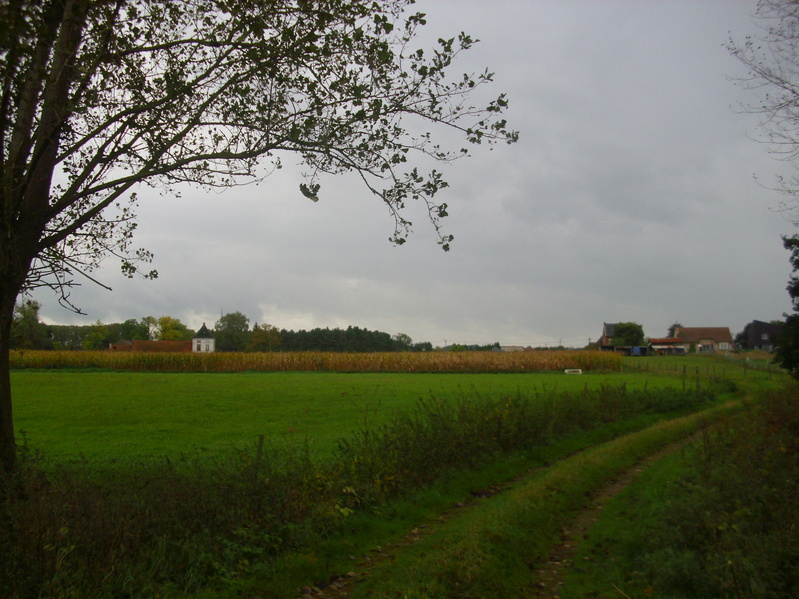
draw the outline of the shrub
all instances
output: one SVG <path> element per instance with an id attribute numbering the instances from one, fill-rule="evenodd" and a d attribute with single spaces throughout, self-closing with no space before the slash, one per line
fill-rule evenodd
<path id="1" fill-rule="evenodd" d="M 662 592 L 687 597 L 753 597 L 786 598 L 799 596 L 799 513 L 796 509 L 799 491 L 799 387 L 793 386 L 771 394 L 741 417 L 729 420 L 706 432 L 689 462 L 690 472 L 675 485 L 675 492 L 665 513 L 660 536 L 652 540 L 653 552 L 646 560 L 652 584 Z M 694 563 L 693 576 L 677 575 L 683 563 Z"/>

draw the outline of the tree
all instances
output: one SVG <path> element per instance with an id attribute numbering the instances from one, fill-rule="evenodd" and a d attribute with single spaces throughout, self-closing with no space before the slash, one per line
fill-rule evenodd
<path id="1" fill-rule="evenodd" d="M 787 289 L 792 302 L 793 314 L 785 315 L 786 319 L 785 324 L 776 342 L 773 360 L 783 368 L 789 371 L 794 378 L 799 378 L 799 239 L 799 235 L 782 237 L 785 249 L 790 251 L 790 261 L 793 270 L 788 282 Z"/>
<path id="2" fill-rule="evenodd" d="M 190 329 L 178 319 L 170 316 L 162 316 L 157 319 L 157 326 L 155 335 L 155 339 L 162 341 L 189 341 L 193 338 L 194 332 Z"/>
<path id="3" fill-rule="evenodd" d="M 761 130 L 772 154 L 787 161 L 795 161 L 799 156 L 799 4 L 794 0 L 758 0 L 755 16 L 763 23 L 762 36 L 747 36 L 742 44 L 732 39 L 727 44 L 728 51 L 748 70 L 748 75 L 738 81 L 743 86 L 758 93 L 759 99 L 745 108 L 749 111 L 761 115 Z M 799 203 L 796 198 L 799 193 L 799 176 L 787 177 L 778 177 L 776 187 L 786 198 L 782 206 L 796 224 L 799 219 Z"/>
<path id="4" fill-rule="evenodd" d="M 413 345 L 412 339 L 409 335 L 402 333 L 398 333 L 392 337 L 392 340 L 396 349 L 399 351 L 410 351 Z"/>
<path id="5" fill-rule="evenodd" d="M 12 347 L 20 349 L 53 349 L 53 344 L 49 327 L 38 319 L 41 306 L 38 302 L 31 300 L 26 300 L 17 305 L 15 309 L 11 333 Z"/>
<path id="6" fill-rule="evenodd" d="M 434 196 L 449 184 L 437 169 L 425 174 L 420 168 L 468 154 L 466 147 L 442 147 L 434 134 L 444 129 L 461 133 L 467 144 L 517 141 L 518 136 L 501 117 L 508 103 L 504 94 L 475 108 L 468 97 L 492 79 L 491 73 L 452 75 L 452 61 L 475 42 L 466 34 L 440 41 L 432 51 L 412 47 L 425 16 L 407 11 L 413 0 L 268 0 L 229 2 L 221 0 L 15 0 L 0 3 L 0 152 L 0 202 L 0 439 L 0 461 L 6 470 L 14 470 L 16 458 L 12 418 L 8 352 L 14 304 L 21 290 L 50 286 L 66 306 L 76 275 L 88 276 L 109 253 L 119 258 L 125 275 L 157 276 L 140 268 L 153 258 L 146 250 L 132 248 L 137 190 L 142 184 L 169 191 L 185 183 L 217 188 L 260 180 L 279 165 L 282 154 L 296 154 L 308 168 L 299 192 L 317 202 L 321 175 L 351 172 L 386 205 L 394 223 L 393 242 L 403 244 L 412 226 L 405 216 L 406 202 L 421 201 L 445 251 L 453 238 L 440 229 L 449 207 Z"/>
<path id="7" fill-rule="evenodd" d="M 680 322 L 676 322 L 669 326 L 667 334 L 667 337 L 671 338 L 675 338 L 676 336 L 676 331 L 677 329 L 682 327 L 683 326 Z"/>
<path id="8" fill-rule="evenodd" d="M 250 338 L 249 323 L 249 319 L 243 314 L 238 311 L 221 316 L 219 321 L 216 322 L 214 331 L 215 343 L 215 347 L 217 351 L 244 351 L 248 344 Z"/>
<path id="9" fill-rule="evenodd" d="M 119 325 L 118 334 L 118 339 L 137 340 L 150 340 L 150 328 L 149 323 L 145 317 L 140 322 L 135 319 L 128 319 Z"/>
<path id="10" fill-rule="evenodd" d="M 250 351 L 271 352 L 279 347 L 281 343 L 280 331 L 275 327 L 266 323 L 260 324 L 256 323 L 254 326 L 250 336 L 250 340 L 246 350 Z"/>
<path id="11" fill-rule="evenodd" d="M 734 340 L 734 347 L 739 348 L 745 347 L 748 339 L 749 333 L 752 324 L 751 322 L 746 324 L 743 330 L 735 335 Z"/>
<path id="12" fill-rule="evenodd" d="M 89 330 L 82 339 L 82 349 L 89 350 L 102 350 L 107 349 L 110 342 L 111 342 L 109 328 L 98 320 L 89 329 Z"/>
<path id="13" fill-rule="evenodd" d="M 616 323 L 614 329 L 614 336 L 612 342 L 613 346 L 639 346 L 643 344 L 645 336 L 641 325 L 633 322 L 623 322 L 621 323 Z"/>
<path id="14" fill-rule="evenodd" d="M 773 154 L 796 165 L 799 157 L 799 4 L 794 0 L 759 0 L 755 15 L 765 23 L 761 37 L 747 37 L 743 44 L 730 40 L 728 49 L 748 70 L 748 76 L 740 81 L 743 85 L 760 93 L 758 102 L 747 107 L 752 112 L 762 115 L 761 128 Z M 773 360 L 799 378 L 799 261 L 799 236 L 782 237 L 784 247 L 790 251 L 793 271 L 787 288 L 793 304 L 793 314 L 785 314 L 786 320 L 775 349 Z M 795 225 L 799 223 L 799 177 L 778 178 L 777 188 L 784 196 L 783 209 L 788 212 Z"/>

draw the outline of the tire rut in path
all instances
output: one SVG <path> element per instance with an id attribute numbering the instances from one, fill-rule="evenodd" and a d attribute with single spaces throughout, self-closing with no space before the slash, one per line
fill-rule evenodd
<path id="1" fill-rule="evenodd" d="M 546 561 L 532 572 L 531 578 L 535 589 L 528 599 L 559 599 L 558 591 L 563 585 L 568 571 L 574 564 L 574 560 L 581 542 L 586 538 L 591 527 L 599 520 L 601 512 L 607 502 L 617 495 L 637 478 L 639 474 L 658 461 L 678 451 L 697 438 L 699 435 L 694 435 L 668 446 L 641 460 L 633 467 L 621 473 L 607 485 L 592 496 L 590 505 L 564 526 L 560 542 L 553 547 Z M 618 589 L 622 597 L 626 596 Z"/>
<path id="2" fill-rule="evenodd" d="M 546 561 L 530 574 L 533 590 L 528 599 L 557 599 L 558 590 L 563 584 L 567 570 L 572 565 L 580 541 L 585 538 L 591 526 L 596 522 L 605 503 L 623 490 L 644 470 L 659 460 L 679 450 L 699 436 L 695 435 L 676 442 L 641 460 L 633 467 L 621 473 L 607 485 L 592 495 L 590 505 L 564 526 L 561 539 L 552 549 Z M 459 503 L 441 513 L 437 519 L 421 524 L 399 539 L 385 546 L 375 547 L 366 555 L 357 560 L 353 555 L 353 569 L 345 574 L 334 575 L 326 581 L 302 588 L 298 595 L 298 599 L 314 599 L 323 597 L 335 599 L 346 599 L 359 583 L 371 576 L 373 569 L 383 563 L 393 561 L 396 554 L 468 511 L 477 508 L 483 501 L 512 488 L 519 481 L 538 471 L 545 470 L 553 465 L 549 464 L 531 469 L 502 483 L 472 493 L 472 498 L 464 503 Z M 581 450 L 563 457 L 558 462 L 583 452 Z"/>

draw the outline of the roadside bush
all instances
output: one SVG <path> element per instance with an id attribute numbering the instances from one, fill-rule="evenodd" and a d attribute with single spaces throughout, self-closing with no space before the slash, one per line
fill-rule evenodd
<path id="1" fill-rule="evenodd" d="M 799 386 L 792 386 L 767 397 L 740 417 L 729 420 L 705 432 L 690 461 L 690 473 L 679 481 L 664 516 L 665 520 L 661 536 L 652 539 L 652 552 L 647 559 L 649 577 L 654 587 L 666 594 L 670 592 L 685 597 L 739 597 L 786 598 L 799 596 L 799 511 L 795 508 L 799 502 Z M 695 563 L 691 576 L 678 564 Z"/>
<path id="2" fill-rule="evenodd" d="M 502 399 L 464 398 L 455 403 L 436 400 L 419 401 L 414 412 L 397 414 L 391 422 L 375 430 L 365 430 L 338 443 L 335 454 L 339 474 L 366 501 L 384 500 L 398 489 L 408 489 L 432 483 L 449 470 L 471 467 L 495 453 L 517 451 L 545 445 L 572 432 L 591 429 L 640 414 L 669 412 L 695 407 L 714 398 L 710 390 L 681 391 L 669 389 L 627 391 L 626 386 L 601 385 L 598 389 L 586 389 L 581 393 L 543 392 L 532 397 L 521 395 Z"/>

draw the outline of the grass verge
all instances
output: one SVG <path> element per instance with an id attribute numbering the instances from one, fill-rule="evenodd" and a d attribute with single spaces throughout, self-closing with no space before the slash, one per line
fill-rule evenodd
<path id="1" fill-rule="evenodd" d="M 548 550 L 557 539 L 565 523 L 586 504 L 587 497 L 620 472 L 630 468 L 640 459 L 696 431 L 721 414 L 738 409 L 740 402 L 732 401 L 706 411 L 653 425 L 642 431 L 629 434 L 561 461 L 546 469 L 533 473 L 508 491 L 493 498 L 478 510 L 466 514 L 399 554 L 393 562 L 382 567 L 357 587 L 351 597 L 393 597 L 397 595 L 410 598 L 523 596 L 534 591 L 534 581 L 530 581 L 530 568 L 547 556 Z"/>
<path id="2" fill-rule="evenodd" d="M 719 597 L 786 598 L 799 596 L 799 515 L 796 510 L 799 492 L 799 388 L 787 387 L 747 406 L 743 412 L 718 423 L 687 451 L 670 457 L 642 474 L 638 480 L 606 505 L 601 519 L 592 529 L 561 592 L 562 598 L 618 597 L 618 588 L 631 597 L 645 596 L 691 598 Z M 602 567 L 580 567 L 600 563 Z"/>

